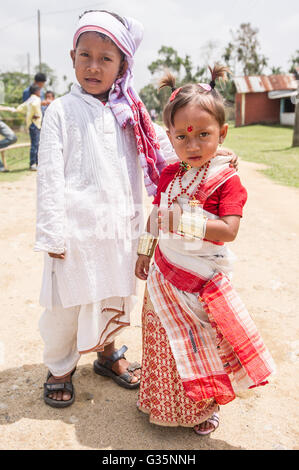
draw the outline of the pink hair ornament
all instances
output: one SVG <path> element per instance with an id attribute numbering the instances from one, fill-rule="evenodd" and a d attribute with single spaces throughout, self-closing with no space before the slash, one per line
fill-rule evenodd
<path id="1" fill-rule="evenodd" d="M 212 88 L 209 84 L 203 83 L 198 83 L 199 86 L 206 91 L 209 92 L 213 89 Z"/>
<path id="2" fill-rule="evenodd" d="M 171 102 L 176 98 L 177 94 L 181 91 L 182 87 L 178 87 L 180 88 L 175 89 L 172 93 L 169 100 Z"/>

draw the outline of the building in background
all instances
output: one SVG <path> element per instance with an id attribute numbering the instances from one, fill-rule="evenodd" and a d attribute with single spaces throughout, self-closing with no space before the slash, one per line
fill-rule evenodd
<path id="1" fill-rule="evenodd" d="M 284 74 L 286 75 L 254 76 L 248 76 L 234 77 L 234 83 L 236 88 L 235 107 L 235 123 L 236 127 L 259 123 L 273 124 L 277 123 L 282 125 L 293 126 L 295 119 L 295 98 L 298 92 L 298 82 L 294 74 Z"/>

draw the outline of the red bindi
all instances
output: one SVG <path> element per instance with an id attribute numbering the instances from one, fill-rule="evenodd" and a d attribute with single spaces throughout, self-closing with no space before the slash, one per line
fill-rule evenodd
<path id="1" fill-rule="evenodd" d="M 193 128 L 192 126 L 189 126 L 187 129 L 188 132 L 192 132 Z"/>

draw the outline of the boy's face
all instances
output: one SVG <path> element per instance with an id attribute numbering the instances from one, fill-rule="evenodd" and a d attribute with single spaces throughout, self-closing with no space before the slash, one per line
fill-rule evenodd
<path id="1" fill-rule="evenodd" d="M 104 96 L 108 93 L 116 79 L 120 77 L 125 72 L 127 61 L 124 62 L 124 66 L 121 71 L 122 60 L 121 53 L 115 44 L 111 41 L 104 39 L 94 32 L 89 32 L 81 34 L 76 49 L 71 51 L 71 55 L 77 79 L 83 89 L 88 93 L 93 95 Z"/>

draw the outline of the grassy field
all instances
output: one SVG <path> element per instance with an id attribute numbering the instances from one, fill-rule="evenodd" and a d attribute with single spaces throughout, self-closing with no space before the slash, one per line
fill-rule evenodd
<path id="1" fill-rule="evenodd" d="M 235 128 L 232 122 L 229 128 L 228 136 L 225 142 L 225 146 L 233 149 L 238 156 L 244 160 L 265 164 L 267 168 L 260 171 L 280 184 L 291 186 L 299 187 L 299 147 L 295 148 L 291 147 L 292 143 L 293 129 L 280 126 L 268 126 L 258 125 Z M 0 181 L 15 181 L 24 175 L 29 172 L 29 146 L 28 148 L 12 150 L 6 153 L 6 159 L 10 173 L 0 173 Z M 19 142 L 29 141 L 29 136 L 25 133 L 17 133 Z"/>
<path id="2" fill-rule="evenodd" d="M 259 125 L 255 125 L 238 128 L 230 125 L 227 137 L 225 141 L 225 146 L 234 150 L 241 159 L 267 165 L 267 168 L 260 171 L 278 183 L 289 186 L 299 187 L 299 147 L 292 148 L 293 129 L 277 125 L 273 126 Z"/>

